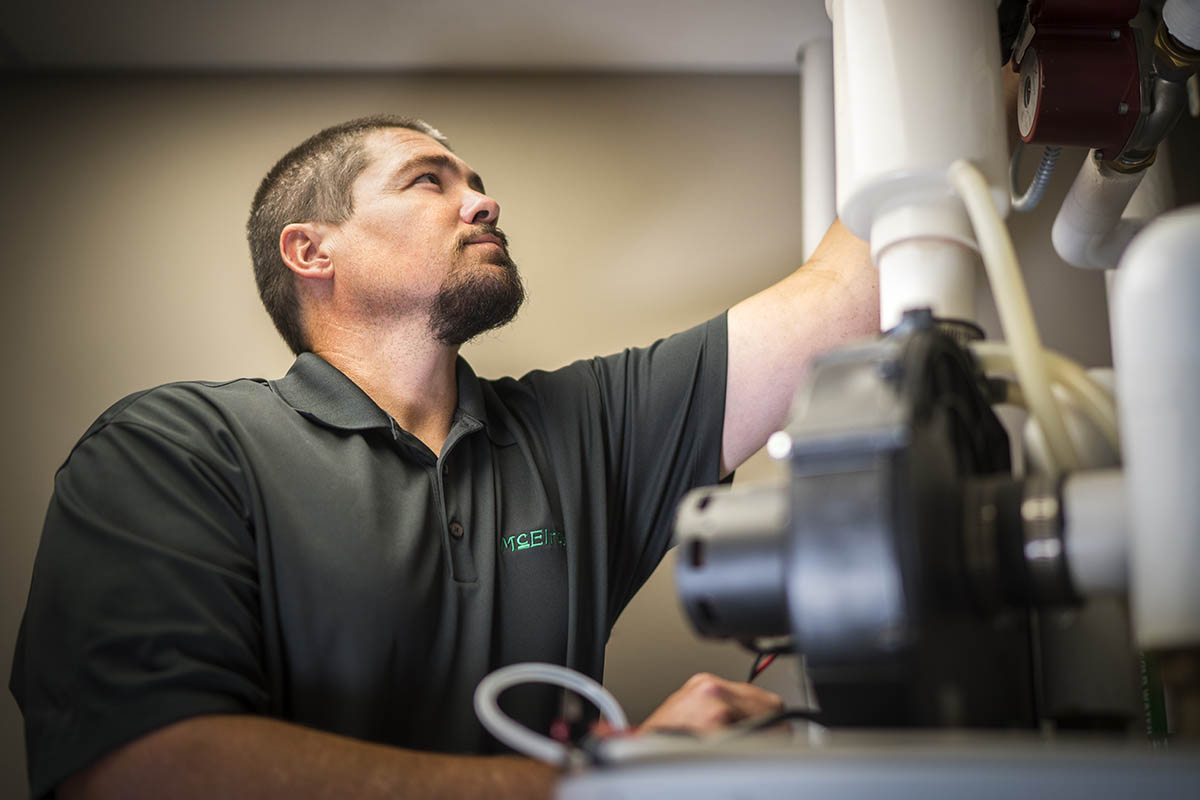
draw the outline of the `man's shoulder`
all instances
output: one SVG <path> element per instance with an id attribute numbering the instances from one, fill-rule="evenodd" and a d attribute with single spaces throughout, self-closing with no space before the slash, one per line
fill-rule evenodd
<path id="1" fill-rule="evenodd" d="M 281 403 L 278 396 L 271 388 L 268 380 L 260 378 L 240 378 L 226 381 L 181 381 L 164 384 L 132 393 L 119 400 L 101 414 L 96 423 L 129 422 L 149 423 L 160 420 L 164 416 L 219 414 L 223 411 L 252 410 L 267 410 Z"/>
<path id="2" fill-rule="evenodd" d="M 163 437 L 179 441 L 193 440 L 198 436 L 207 436 L 280 413 L 293 413 L 272 388 L 268 380 L 259 378 L 240 378 L 226 381 L 182 381 L 165 384 L 132 393 L 119 400 L 102 413 L 81 437 L 80 443 L 107 429 L 133 426 L 154 432 Z"/>
<path id="3" fill-rule="evenodd" d="M 556 404 L 572 397 L 584 401 L 591 395 L 604 393 L 606 387 L 614 387 L 619 395 L 629 386 L 645 383 L 650 390 L 662 382 L 663 372 L 680 373 L 686 378 L 695 376 L 695 363 L 708 356 L 721 367 L 720 374 L 722 389 L 727 345 L 727 318 L 724 312 L 693 327 L 656 340 L 649 345 L 625 348 L 611 354 L 578 359 L 557 368 L 532 370 L 517 378 L 480 379 L 487 392 L 506 405 Z"/>
<path id="4" fill-rule="evenodd" d="M 520 416 L 527 413 L 542 413 L 547 405 L 558 406 L 570 402 L 573 398 L 577 403 L 597 388 L 594 359 L 582 359 L 554 369 L 534 369 L 518 377 L 506 377 L 491 379 L 479 379 L 490 414 L 498 410 Z"/>

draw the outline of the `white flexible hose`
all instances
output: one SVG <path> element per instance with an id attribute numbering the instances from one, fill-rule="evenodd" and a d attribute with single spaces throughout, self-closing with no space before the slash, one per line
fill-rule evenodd
<path id="1" fill-rule="evenodd" d="M 562 764 L 567 760 L 568 750 L 563 744 L 533 731 L 515 721 L 500 709 L 498 703 L 499 695 L 508 688 L 525 683 L 548 683 L 572 690 L 594 703 L 616 731 L 623 731 L 629 728 L 626 716 L 616 698 L 600 684 L 589 677 L 563 666 L 545 663 L 530 662 L 507 666 L 494 671 L 479 682 L 474 695 L 474 709 L 479 720 L 498 740 L 518 751 L 537 759 L 556 765 Z"/>
<path id="2" fill-rule="evenodd" d="M 1052 393 L 1050 375 L 1022 276 L 1019 270 L 1011 238 L 993 203 L 986 179 L 972 163 L 960 159 L 951 164 L 948 173 L 950 181 L 962 199 L 975 231 L 983 262 L 990 282 L 1004 332 L 1010 345 L 1014 371 L 1027 399 L 1031 412 L 1045 435 L 1055 471 L 1076 469 L 1079 462 L 1060 409 Z"/>
<path id="3" fill-rule="evenodd" d="M 1120 440 L 1115 403 L 1108 389 L 1094 381 L 1079 364 L 1054 351 L 1046 350 L 1044 356 L 1051 373 L 1053 381 L 1067 391 L 1080 408 L 1095 425 L 1115 452 L 1120 453 Z M 1003 342 L 974 342 L 972 348 L 985 373 L 1012 371 L 1013 363 L 1010 348 Z"/>

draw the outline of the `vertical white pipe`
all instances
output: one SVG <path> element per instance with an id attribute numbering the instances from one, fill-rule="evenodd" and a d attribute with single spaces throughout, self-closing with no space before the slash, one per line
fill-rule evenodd
<path id="1" fill-rule="evenodd" d="M 833 47 L 831 38 L 819 38 L 809 42 L 800 50 L 801 74 L 802 179 L 802 235 L 803 257 L 807 261 L 836 216 L 835 177 L 835 149 L 833 83 Z"/>
<path id="2" fill-rule="evenodd" d="M 1162 215 L 1134 238 L 1121 260 L 1114 291 L 1113 330 L 1119 418 L 1125 462 L 1131 532 L 1130 547 L 1130 596 L 1136 638 L 1141 649 L 1149 650 L 1200 645 L 1200 493 L 1200 338 L 1194 330 L 1200 315 L 1200 205 Z"/>
<path id="3" fill-rule="evenodd" d="M 880 273 L 880 328 L 885 331 L 897 324 L 906 310 L 927 306 L 938 318 L 977 322 L 975 280 L 980 261 L 970 223 L 960 201 L 953 197 L 915 199 L 911 203 L 876 213 L 870 229 L 871 256 Z"/>
<path id="4" fill-rule="evenodd" d="M 947 176 L 948 167 L 959 158 L 972 162 L 984 175 L 998 210 L 1008 213 L 1008 162 L 997 17 L 991 0 L 826 0 L 833 24 L 837 184 L 837 209 L 844 224 L 859 237 L 869 237 L 875 216 L 903 205 L 920 205 L 955 197 Z"/>
<path id="5" fill-rule="evenodd" d="M 935 315 L 975 321 L 973 281 L 977 270 L 976 242 L 966 212 L 948 180 L 948 167 L 959 159 L 973 163 L 984 175 L 992 201 L 1003 214 L 1008 210 L 1007 152 L 995 3 L 988 0 L 826 0 L 833 25 L 837 212 L 848 229 L 870 242 L 873 261 L 881 267 L 881 326 L 886 329 L 914 304 L 931 307 Z"/>
<path id="6" fill-rule="evenodd" d="M 975 270 L 978 257 L 971 249 L 945 240 L 914 238 L 898 242 L 886 248 L 875 259 L 879 272 L 880 330 L 888 330 L 899 323 L 905 311 L 916 308 L 930 308 L 938 318 L 976 322 L 975 293 Z"/>

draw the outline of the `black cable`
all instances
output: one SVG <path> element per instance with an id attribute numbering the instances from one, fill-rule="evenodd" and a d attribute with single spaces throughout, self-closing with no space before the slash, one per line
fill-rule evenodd
<path id="1" fill-rule="evenodd" d="M 751 683 L 778 657 L 780 651 L 769 651 L 765 652 L 759 652 L 751 669 L 750 674 L 746 682 Z"/>
<path id="2" fill-rule="evenodd" d="M 746 681 L 748 683 L 753 682 L 759 673 L 759 668 L 762 661 L 767 654 L 764 652 L 758 652 L 750 670 L 749 675 Z"/>
<path id="3" fill-rule="evenodd" d="M 821 713 L 820 709 L 793 707 L 774 712 L 764 716 L 748 719 L 732 727 L 740 733 L 750 733 L 768 728 L 783 722 L 791 720 L 805 720 L 820 723 Z"/>

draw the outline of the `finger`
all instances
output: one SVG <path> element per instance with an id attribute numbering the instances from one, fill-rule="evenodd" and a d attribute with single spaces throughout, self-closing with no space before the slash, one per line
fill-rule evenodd
<path id="1" fill-rule="evenodd" d="M 748 683 L 730 681 L 725 684 L 724 688 L 728 702 L 732 705 L 745 717 L 759 716 L 783 710 L 784 703 L 781 697 L 774 692 Z"/>
<path id="2" fill-rule="evenodd" d="M 748 712 L 766 712 L 778 710 L 782 707 L 783 701 L 777 694 L 761 687 L 749 683 L 730 680 L 706 673 L 699 673 L 691 678 L 680 691 L 685 692 L 696 692 L 702 695 L 710 695 L 718 697 L 737 708 L 744 709 Z"/>
<path id="3" fill-rule="evenodd" d="M 783 699 L 771 691 L 747 683 L 732 681 L 702 672 L 689 680 L 680 691 L 696 698 L 708 708 L 707 719 L 722 724 L 727 724 L 776 712 L 783 708 Z"/>

